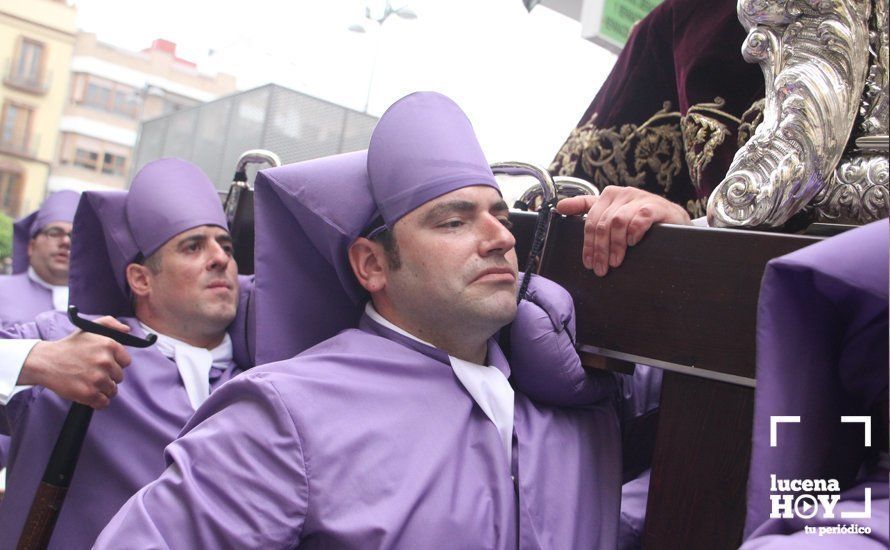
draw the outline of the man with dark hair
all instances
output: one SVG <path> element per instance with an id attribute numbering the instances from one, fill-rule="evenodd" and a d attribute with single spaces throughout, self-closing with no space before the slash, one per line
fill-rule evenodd
<path id="1" fill-rule="evenodd" d="M 377 123 L 367 154 L 357 153 L 263 171 L 257 182 L 257 212 L 272 224 L 257 220 L 257 332 L 264 335 L 264 357 L 288 359 L 253 369 L 214 393 L 167 452 L 169 466 L 162 476 L 132 497 L 98 538 L 96 548 L 192 547 L 336 548 L 613 548 L 616 542 L 620 465 L 612 377 L 586 376 L 578 366 L 579 407 L 552 407 L 515 387 L 516 356 L 508 362 L 493 336 L 517 316 L 517 262 L 507 208 L 466 116 L 451 100 L 434 93 L 416 93 L 396 102 Z M 542 300 L 560 304 L 567 296 L 559 287 L 536 277 Z M 306 333 L 324 336 L 306 320 L 322 324 L 341 318 L 345 323 L 324 329 L 336 335 L 313 346 Z M 296 338 L 313 347 L 294 358 L 280 352 Z M 265 263 L 292 256 L 299 260 L 277 274 Z M 557 306 L 547 321 L 569 332 Z M 259 300 L 270 287 L 279 292 Z M 266 238 L 277 245 L 260 248 Z"/>
<path id="2" fill-rule="evenodd" d="M 33 321 L 38 313 L 55 309 L 63 312 L 67 307 L 69 260 L 72 224 L 79 197 L 75 191 L 60 191 L 50 195 L 37 211 L 15 222 L 14 226 L 13 259 L 13 275 L 0 277 L 0 327 L 7 326 L 17 323 Z"/>
<path id="3" fill-rule="evenodd" d="M 250 364 L 233 328 L 239 304 L 239 284 L 225 217 L 214 186 L 198 167 L 177 159 L 164 159 L 147 164 L 135 177 L 129 192 L 85 192 L 73 226 L 82 240 L 74 242 L 71 265 L 71 302 L 85 312 L 117 315 L 98 320 L 107 326 L 139 336 L 154 332 L 159 338 L 154 347 L 127 350 L 108 338 L 76 330 L 60 312 L 38 315 L 37 321 L 0 332 L 0 337 L 13 339 L 0 342 L 0 362 L 13 372 L 0 376 L 0 408 L 11 430 L 10 474 L 6 497 L 0 510 L 0 548 L 15 547 L 59 429 L 73 400 L 100 409 L 94 414 L 73 480 L 50 542 L 52 548 L 87 548 L 124 501 L 163 471 L 163 451 L 211 390 Z"/>
<path id="4" fill-rule="evenodd" d="M 0 276 L 0 327 L 31 321 L 41 312 L 52 310 L 64 311 L 67 307 L 69 258 L 72 223 L 80 194 L 73 191 L 60 191 L 50 195 L 36 211 L 14 223 L 13 274 L 8 276 Z M 0 482 L 3 478 L 9 447 L 9 438 L 0 434 Z"/>

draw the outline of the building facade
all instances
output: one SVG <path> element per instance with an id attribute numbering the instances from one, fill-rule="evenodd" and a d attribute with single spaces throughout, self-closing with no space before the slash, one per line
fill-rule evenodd
<path id="1" fill-rule="evenodd" d="M 57 151 L 59 125 L 69 86 L 70 66 L 76 39 L 75 8 L 64 1 L 44 0 L 0 0 L 0 66 L 3 72 L 0 87 L 0 212 L 15 218 L 38 207 L 47 192 L 47 182 Z"/>
<path id="2" fill-rule="evenodd" d="M 99 42 L 94 34 L 78 32 L 70 68 L 70 84 L 59 126 L 59 142 L 47 190 L 72 189 L 78 190 L 112 188 L 122 189 L 127 188 L 140 121 L 165 115 L 212 100 L 235 90 L 235 77 L 225 74 L 208 74 L 200 71 L 195 64 L 176 56 L 176 44 L 165 40 L 155 40 L 150 47 L 136 53 Z"/>

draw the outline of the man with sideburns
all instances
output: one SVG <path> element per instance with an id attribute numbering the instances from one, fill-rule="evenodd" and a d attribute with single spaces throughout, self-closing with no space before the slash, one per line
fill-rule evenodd
<path id="1" fill-rule="evenodd" d="M 0 412 L 6 417 L 12 441 L 7 494 L 0 511 L 0 548 L 15 547 L 60 427 L 73 400 L 96 408 L 67 497 L 55 527 L 50 548 L 89 548 L 107 521 L 134 492 L 164 471 L 163 451 L 211 391 L 249 365 L 236 321 L 239 304 L 239 283 L 224 213 L 213 185 L 199 168 L 179 159 L 163 159 L 147 164 L 135 177 L 129 192 L 84 192 L 74 222 L 76 235 L 71 258 L 70 301 L 86 313 L 111 315 L 98 320 L 105 326 L 142 337 L 149 333 L 158 334 L 157 344 L 145 349 L 127 349 L 108 338 L 75 330 L 63 313 L 53 312 L 39 315 L 35 323 L 19 325 L 0 334 L 5 340 L 0 343 Z"/>

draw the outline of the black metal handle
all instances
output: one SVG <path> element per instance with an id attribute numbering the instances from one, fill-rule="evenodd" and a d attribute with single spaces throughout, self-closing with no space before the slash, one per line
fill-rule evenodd
<path id="1" fill-rule="evenodd" d="M 17 550 L 43 550 L 48 546 L 56 522 L 72 479 L 94 410 L 85 404 L 73 403 L 70 408 L 54 446 L 43 477 L 31 506 L 27 520 L 19 539 Z M 72 304 L 68 309 L 68 316 L 71 322 L 82 331 L 97 334 L 111 339 L 125 346 L 143 348 L 153 345 L 157 339 L 157 335 L 149 333 L 145 339 L 109 328 L 79 316 L 78 308 Z"/>
<path id="2" fill-rule="evenodd" d="M 79 316 L 79 309 L 74 305 L 70 305 L 68 309 L 68 317 L 72 323 L 83 331 L 92 333 L 107 337 L 125 346 L 139 348 L 146 348 L 154 344 L 157 339 L 157 335 L 153 334 L 148 334 L 145 339 L 140 338 L 132 335 L 109 328 Z"/>

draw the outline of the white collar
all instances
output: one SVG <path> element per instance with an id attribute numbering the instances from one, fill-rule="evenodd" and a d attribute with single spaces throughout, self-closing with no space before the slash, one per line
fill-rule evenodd
<path id="1" fill-rule="evenodd" d="M 158 338 L 156 344 L 158 351 L 175 362 L 192 406 L 196 409 L 210 394 L 210 385 L 209 376 L 211 367 L 226 369 L 234 366 L 232 339 L 227 332 L 221 343 L 212 349 L 200 348 L 158 332 L 140 321 L 139 325 L 147 332 L 155 333 Z"/>
<path id="2" fill-rule="evenodd" d="M 512 442 L 515 393 L 503 372 L 493 366 L 485 366 L 460 359 L 449 355 L 449 361 L 455 375 L 479 407 L 492 422 L 498 431 L 502 443 L 506 451 L 508 468 L 512 468 Z M 365 307 L 365 312 L 372 320 L 385 327 L 413 340 L 434 348 L 435 346 L 411 334 L 390 322 L 380 315 L 369 300 Z"/>
<path id="3" fill-rule="evenodd" d="M 69 289 L 67 285 L 53 285 L 42 279 L 33 267 L 29 266 L 27 271 L 27 275 L 29 279 L 38 285 L 51 291 L 53 304 L 54 309 L 58 311 L 66 311 L 68 303 Z"/>

